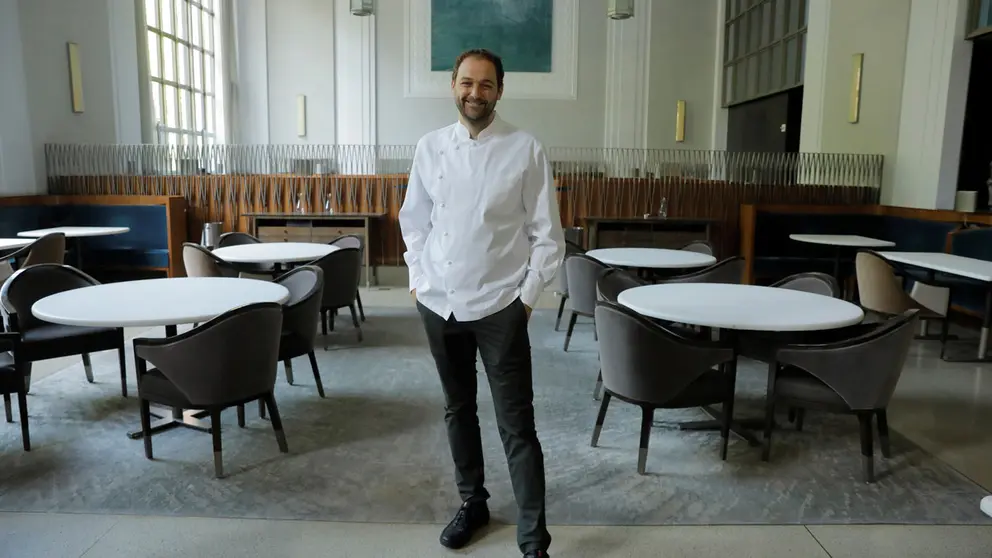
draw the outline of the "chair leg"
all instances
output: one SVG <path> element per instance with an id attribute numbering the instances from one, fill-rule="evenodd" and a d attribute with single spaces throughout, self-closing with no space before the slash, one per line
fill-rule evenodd
<path id="1" fill-rule="evenodd" d="M 222 449 L 221 430 L 220 411 L 215 410 L 210 412 L 210 425 L 213 443 L 213 450 L 215 474 L 216 478 L 224 478 L 223 468 Z"/>
<path id="2" fill-rule="evenodd" d="M 363 334 L 356 310 L 355 304 L 354 302 L 349 305 L 349 309 L 352 317 L 353 324 L 357 331 L 358 337 L 358 341 L 362 342 L 363 338 Z"/>
<path id="3" fill-rule="evenodd" d="M 885 458 L 891 458 L 889 432 L 887 422 L 887 418 L 886 409 L 875 411 L 875 417 L 877 422 L 877 426 L 879 437 L 879 442 L 882 455 Z"/>
<path id="4" fill-rule="evenodd" d="M 10 394 L 5 393 L 3 396 L 5 409 L 6 419 L 7 423 L 13 423 L 12 407 L 12 403 L 11 399 Z"/>
<path id="5" fill-rule="evenodd" d="M 731 383 L 729 387 L 729 396 L 723 401 L 723 420 L 721 424 L 721 460 L 726 460 L 728 452 L 730 430 L 733 418 L 734 402 L 734 394 L 735 384 Z"/>
<path id="6" fill-rule="evenodd" d="M 948 306 L 947 312 L 941 322 L 940 341 L 939 339 L 940 347 L 940 358 L 943 359 L 945 355 L 946 345 L 949 338 L 950 318 L 950 309 Z"/>
<path id="7" fill-rule="evenodd" d="M 597 341 L 598 343 L 598 331 L 596 328 L 595 320 L 593 318 L 593 324 L 592 322 L 593 327 L 594 341 Z"/>
<path id="8" fill-rule="evenodd" d="M 795 430 L 801 432 L 803 428 L 804 419 L 805 413 L 805 408 L 797 408 L 796 411 Z"/>
<path id="9" fill-rule="evenodd" d="M 857 413 L 860 425 L 860 433 L 862 464 L 862 475 L 864 483 L 874 483 L 874 477 L 873 440 L 872 421 L 873 413 L 870 411 Z"/>
<path id="10" fill-rule="evenodd" d="M 770 363 L 769 368 L 768 383 L 766 392 L 765 409 L 764 435 L 761 459 L 767 462 L 770 458 L 771 440 L 774 423 L 775 403 L 774 394 L 775 376 L 777 372 L 777 363 Z"/>
<path id="11" fill-rule="evenodd" d="M 565 338 L 563 350 L 567 352 L 570 341 L 578 316 L 573 310 L 570 316 Z"/>
<path id="12" fill-rule="evenodd" d="M 82 353 L 81 357 L 83 362 L 85 375 L 88 383 L 94 383 L 94 378 L 92 368 L 91 359 L 89 353 Z"/>
<path id="13" fill-rule="evenodd" d="M 237 420 L 239 428 L 244 428 L 246 423 L 245 422 L 245 409 L 244 404 L 239 404 L 236 406 L 237 416 Z"/>
<path id="14" fill-rule="evenodd" d="M 140 416 L 145 454 L 147 459 L 153 459 L 152 440 L 150 410 L 150 404 L 149 400 L 141 398 L 140 401 Z"/>
<path id="15" fill-rule="evenodd" d="M 320 314 L 322 333 L 325 337 L 328 333 L 328 313 L 326 309 L 321 309 Z"/>
<path id="16" fill-rule="evenodd" d="M 638 473 L 644 476 L 646 469 L 646 464 L 648 452 L 648 446 L 653 419 L 654 409 L 650 407 L 642 407 L 642 416 L 639 447 L 638 458 Z"/>
<path id="17" fill-rule="evenodd" d="M 602 387 L 602 371 L 600 368 L 597 378 L 596 383 L 594 389 L 593 396 L 594 400 L 600 400 L 600 394 Z"/>
<path id="18" fill-rule="evenodd" d="M 128 397 L 127 388 L 126 361 L 125 347 L 122 343 L 118 348 L 119 365 L 121 378 L 121 391 L 122 397 Z"/>
<path id="19" fill-rule="evenodd" d="M 313 373 L 319 396 L 324 399 L 325 395 L 324 389 L 319 372 L 317 361 L 314 352 L 310 351 L 308 355 Z"/>
<path id="20" fill-rule="evenodd" d="M 604 423 L 607 410 L 609 404 L 612 396 L 609 392 L 605 392 L 602 398 L 602 402 L 597 417 L 591 441 L 591 446 L 596 448 L 603 424 Z"/>
<path id="21" fill-rule="evenodd" d="M 360 296 L 360 292 L 356 292 L 356 300 L 360 316 L 361 322 L 365 322 L 366 318 L 364 312 L 363 304 Z"/>
<path id="22" fill-rule="evenodd" d="M 567 295 L 562 294 L 561 297 L 558 309 L 557 314 L 554 330 L 559 331 L 561 319 L 563 315 L 567 299 Z"/>
<path id="23" fill-rule="evenodd" d="M 280 452 L 285 453 L 289 452 L 279 413 L 273 393 L 270 392 L 264 396 L 263 400 L 268 408 L 271 418 L 271 422 L 276 436 L 277 442 Z"/>
<path id="24" fill-rule="evenodd" d="M 266 417 L 266 409 L 264 400 L 260 398 L 258 401 L 258 405 L 259 415 L 260 418 L 265 419 Z"/>
<path id="25" fill-rule="evenodd" d="M 287 359 L 283 361 L 285 370 L 287 382 L 290 385 L 294 385 L 294 380 L 292 364 L 291 359 Z"/>
<path id="26" fill-rule="evenodd" d="M 18 400 L 19 416 L 21 424 L 22 442 L 24 451 L 30 451 L 31 449 L 29 428 L 27 406 L 26 392 L 21 391 L 17 393 Z"/>

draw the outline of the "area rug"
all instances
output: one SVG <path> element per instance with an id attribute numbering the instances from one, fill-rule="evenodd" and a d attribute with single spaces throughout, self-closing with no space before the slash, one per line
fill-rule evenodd
<path id="1" fill-rule="evenodd" d="M 97 384 L 87 384 L 80 363 L 35 382 L 29 397 L 33 452 L 21 452 L 19 424 L 0 425 L 0 510 L 415 523 L 446 523 L 458 501 L 443 423 L 443 399 L 416 310 L 368 308 L 364 342 L 359 343 L 346 320 L 341 320 L 318 357 L 328 397 L 318 398 L 306 358 L 295 361 L 296 386 L 288 385 L 281 369 L 276 393 L 291 453 L 280 455 L 269 423 L 249 407 L 247 428 L 237 428 L 234 410 L 224 413 L 223 440 L 227 479 L 214 479 L 210 435 L 190 430 L 174 430 L 154 437 L 155 460 L 145 460 L 141 441 L 128 439 L 125 432 L 139 428 L 137 399 L 120 397 L 115 354 L 94 355 Z M 983 489 L 893 432 L 893 458 L 878 458 L 878 483 L 862 484 L 856 419 L 808 412 L 803 433 L 786 428 L 776 433 L 771 462 L 761 462 L 759 449 L 732 438 L 727 461 L 720 461 L 718 432 L 681 432 L 666 425 L 706 417 L 698 410 L 657 412 L 645 476 L 636 474 L 639 410 L 619 402 L 610 407 L 598 449 L 588 444 L 599 403 L 591 397 L 598 366 L 591 324 L 579 322 L 569 352 L 562 351 L 563 333 L 553 331 L 554 312 L 536 311 L 530 326 L 535 366 L 535 402 L 539 435 L 546 454 L 548 522 L 559 525 L 839 524 L 894 523 L 992 524 L 978 509 Z M 515 508 L 487 384 L 481 380 L 479 396 L 491 508 L 497 521 L 514 522 Z M 763 365 L 744 362 L 740 367 L 736 416 L 760 416 L 765 382 Z"/>

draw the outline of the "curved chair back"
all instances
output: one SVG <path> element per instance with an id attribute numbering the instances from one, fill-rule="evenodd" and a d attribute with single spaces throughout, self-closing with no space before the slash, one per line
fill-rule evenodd
<path id="1" fill-rule="evenodd" d="M 739 284 L 742 278 L 744 269 L 744 259 L 738 255 L 721 261 L 708 267 L 698 271 L 662 280 L 660 283 L 714 283 Z"/>
<path id="2" fill-rule="evenodd" d="M 772 284 L 771 287 L 801 291 L 836 298 L 841 297 L 841 290 L 835 278 L 827 274 L 819 272 L 806 272 L 792 275 Z"/>
<path id="3" fill-rule="evenodd" d="M 217 247 L 219 248 L 231 246 L 261 243 L 261 240 L 251 234 L 243 232 L 228 232 L 223 234 L 218 238 Z"/>
<path id="4" fill-rule="evenodd" d="M 0 288 L 0 303 L 9 316 L 12 329 L 24 332 L 40 325 L 49 324 L 33 316 L 31 309 L 34 303 L 48 296 L 66 291 L 101 284 L 96 279 L 71 266 L 59 264 L 39 264 L 19 269 Z"/>
<path id="5" fill-rule="evenodd" d="M 585 254 L 575 254 L 565 259 L 565 271 L 568 277 L 569 299 L 570 306 L 573 311 L 591 317 L 595 311 L 597 296 L 597 282 L 601 274 L 610 267 L 596 259 Z"/>
<path id="6" fill-rule="evenodd" d="M 911 309 L 887 320 L 868 332 L 853 338 L 825 344 L 789 346 L 778 351 L 776 358 L 779 363 L 794 366 L 806 371 L 825 384 L 842 398 L 853 411 L 886 408 L 903 370 L 914 335 L 914 328 L 919 310 Z"/>
<path id="7" fill-rule="evenodd" d="M 625 270 L 613 268 L 604 271 L 601 275 L 597 283 L 597 300 L 617 304 L 620 293 L 631 288 L 646 285 L 646 281 Z"/>
<path id="8" fill-rule="evenodd" d="M 182 256 L 185 270 L 188 277 L 237 277 L 238 273 L 226 262 L 204 247 L 194 243 L 186 242 L 183 246 Z"/>
<path id="9" fill-rule="evenodd" d="M 364 247 L 364 241 L 360 235 L 350 234 L 347 235 L 339 236 L 327 244 L 334 246 L 337 246 L 341 248 L 355 248 L 361 251 Z"/>
<path id="10" fill-rule="evenodd" d="M 134 340 L 135 354 L 158 369 L 193 403 L 204 407 L 231 404 L 271 392 L 274 386 L 283 315 L 282 305 L 275 303 L 256 303 L 232 310 L 177 336 L 166 338 L 143 338 Z"/>
<path id="11" fill-rule="evenodd" d="M 895 266 L 873 251 L 863 251 L 856 254 L 855 265 L 859 297 L 859 302 L 863 307 L 876 312 L 892 315 L 900 314 L 910 308 L 916 308 L 920 306 L 905 291 L 895 273 Z"/>
<path id="12" fill-rule="evenodd" d="M 328 308 L 337 308 L 347 306 L 355 301 L 359 286 L 361 276 L 362 256 L 360 250 L 356 248 L 342 248 L 308 264 L 318 267 L 323 271 L 324 285 L 321 307 Z"/>
<path id="13" fill-rule="evenodd" d="M 696 240 L 688 243 L 680 248 L 680 250 L 690 251 L 707 255 L 714 255 L 714 250 L 712 245 L 709 241 L 703 240 Z"/>
<path id="14" fill-rule="evenodd" d="M 282 285 L 289 290 L 290 296 L 283 306 L 283 330 L 299 337 L 312 347 L 317 335 L 319 316 L 324 287 L 323 280 L 323 272 L 321 268 L 313 265 L 306 265 L 294 269 L 280 276 L 274 282 Z"/>
<path id="15" fill-rule="evenodd" d="M 24 267 L 41 264 L 63 264 L 65 255 L 66 245 L 66 239 L 64 233 L 50 233 L 39 238 L 27 247 L 28 253 L 21 266 Z"/>
<path id="16" fill-rule="evenodd" d="M 584 254 L 585 250 L 578 244 L 574 242 L 566 240 L 565 243 L 565 253 L 563 261 L 557 274 L 557 292 L 562 295 L 568 295 L 568 283 L 565 262 L 569 256 L 576 254 Z"/>
<path id="17" fill-rule="evenodd" d="M 687 339 L 623 307 L 607 302 L 598 302 L 595 311 L 595 322 L 599 338 L 599 348 L 603 385 L 609 391 L 627 400 L 663 406 L 684 391 L 687 386 L 717 366 L 734 358 L 733 349 L 710 342 Z"/>

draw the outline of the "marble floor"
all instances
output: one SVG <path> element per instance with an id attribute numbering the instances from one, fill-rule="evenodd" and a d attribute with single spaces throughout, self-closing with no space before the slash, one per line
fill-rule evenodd
<path id="1" fill-rule="evenodd" d="M 438 525 L 378 525 L 296 521 L 112 516 L 85 514 L 0 513 L 0 557 L 96 557 L 209 556 L 218 558 L 252 556 L 414 557 L 456 555 L 487 557 L 517 556 L 512 526 L 498 526 L 470 548 L 458 553 L 445 551 L 437 545 Z M 552 527 L 554 556 L 576 557 L 709 556 L 912 557 L 992 557 L 992 527 L 952 526 L 810 526 L 609 527 Z M 919 342 L 914 348 L 889 411 L 891 427 L 992 492 L 992 365 L 950 364 L 937 359 L 933 342 Z M 384 289 L 362 292 L 365 306 L 413 305 L 405 289 Z M 59 360 L 36 365 L 34 373 L 37 378 L 60 370 L 70 362 Z M 557 301 L 549 294 L 542 298 L 541 307 L 554 307 Z"/>

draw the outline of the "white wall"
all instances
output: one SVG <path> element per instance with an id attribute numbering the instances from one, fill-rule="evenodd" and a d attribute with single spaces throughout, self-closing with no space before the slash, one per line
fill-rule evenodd
<path id="1" fill-rule="evenodd" d="M 811 5 L 809 20 L 800 150 L 813 152 L 882 154 L 885 159 L 883 174 L 883 192 L 893 189 L 900 122 L 900 111 L 910 11 L 910 4 L 905 0 L 826 0 Z M 852 56 L 857 53 L 864 53 L 859 122 L 851 124 L 848 119 L 852 78 Z"/>
<path id="2" fill-rule="evenodd" d="M 0 149 L 0 195 L 32 194 L 38 192 L 32 151 L 33 147 L 27 90 L 22 54 L 22 40 L 19 25 L 18 0 L 0 0 Z"/>
<path id="3" fill-rule="evenodd" d="M 497 110 L 505 120 L 531 132 L 546 145 L 561 147 L 602 147 L 604 135 L 606 24 L 607 0 L 578 0 L 578 64 L 576 100 L 505 99 L 499 103 Z M 426 132 L 453 123 L 458 117 L 452 98 L 404 98 L 404 0 L 376 0 L 377 38 L 377 140 L 382 145 L 413 144 Z"/>
<path id="4" fill-rule="evenodd" d="M 334 2 L 330 0 L 271 0 L 266 3 L 266 39 L 268 70 L 269 142 L 279 144 L 305 143 L 324 144 L 335 144 L 334 65 Z M 303 139 L 297 136 L 297 95 L 306 95 L 307 117 L 307 134 Z"/>
<path id="5" fill-rule="evenodd" d="M 267 0 L 240 0 L 232 3 L 232 27 L 235 58 L 229 65 L 233 70 L 231 93 L 232 142 L 242 144 L 268 144 L 270 135 L 269 121 L 267 42 Z"/>
<path id="6" fill-rule="evenodd" d="M 651 11 L 650 70 L 648 116 L 648 148 L 669 149 L 711 149 L 713 139 L 714 105 L 721 101 L 716 96 L 714 65 L 717 55 L 715 35 L 723 32 L 723 26 L 718 24 L 718 5 L 722 0 L 653 0 Z M 676 143 L 676 104 L 678 100 L 686 100 L 685 142 Z"/>

